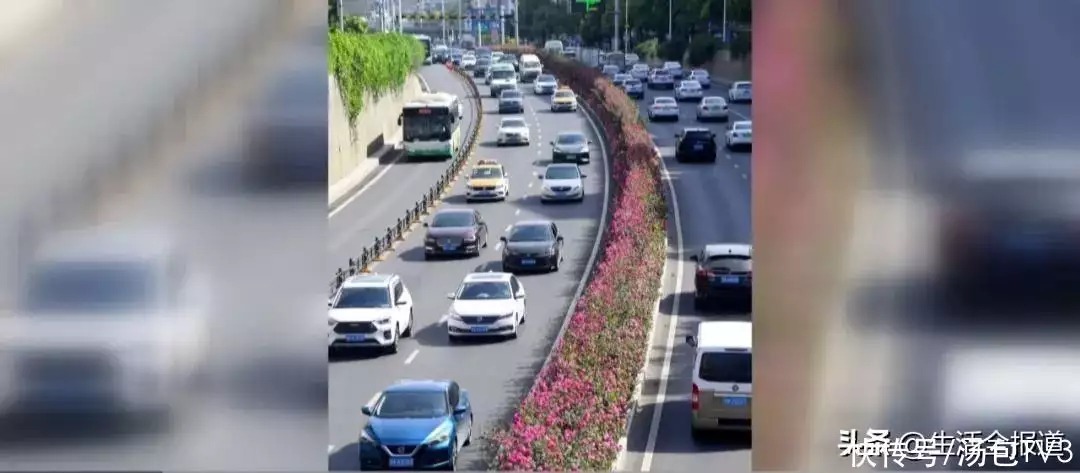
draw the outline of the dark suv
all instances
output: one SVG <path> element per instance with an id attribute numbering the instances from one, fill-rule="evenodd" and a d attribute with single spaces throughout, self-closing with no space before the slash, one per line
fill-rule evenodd
<path id="1" fill-rule="evenodd" d="M 696 309 L 703 309 L 713 306 L 718 302 L 734 302 L 750 305 L 752 298 L 752 245 L 741 243 L 707 244 L 701 252 L 690 258 L 697 263 L 695 273 L 695 294 L 694 303 Z"/>
<path id="2" fill-rule="evenodd" d="M 718 147 L 715 140 L 717 134 L 706 128 L 686 128 L 681 132 L 676 134 L 675 157 L 678 162 L 689 161 L 702 161 L 715 162 L 717 158 L 717 153 Z"/>

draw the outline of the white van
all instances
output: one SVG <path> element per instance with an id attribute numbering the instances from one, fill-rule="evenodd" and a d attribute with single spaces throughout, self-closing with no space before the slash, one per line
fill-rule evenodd
<path id="1" fill-rule="evenodd" d="M 749 431 L 751 427 L 752 395 L 752 321 L 709 321 L 699 323 L 696 336 L 687 336 L 686 342 L 696 349 L 691 397 L 691 408 L 692 412 L 691 433 L 696 438 L 705 430 L 738 430 Z"/>
<path id="2" fill-rule="evenodd" d="M 543 69 L 542 64 L 538 56 L 534 54 L 523 54 L 520 59 L 521 81 L 524 82 L 532 82 L 541 74 Z"/>
<path id="3" fill-rule="evenodd" d="M 557 54 L 562 54 L 564 50 L 564 46 L 562 41 L 558 40 L 550 40 L 545 43 L 544 49 L 550 53 Z"/>

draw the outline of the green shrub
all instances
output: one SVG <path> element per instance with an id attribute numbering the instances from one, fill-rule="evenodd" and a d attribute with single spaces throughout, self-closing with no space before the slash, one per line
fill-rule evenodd
<path id="1" fill-rule="evenodd" d="M 659 43 L 657 39 L 653 38 L 638 44 L 634 48 L 634 52 L 638 54 L 643 60 L 652 60 L 657 58 L 658 56 Z"/>
<path id="2" fill-rule="evenodd" d="M 356 34 L 364 34 L 368 32 L 368 26 L 366 20 L 361 17 L 352 15 L 349 15 L 344 18 L 344 31 Z"/>
<path id="3" fill-rule="evenodd" d="M 691 66 L 700 66 L 711 60 L 715 54 L 717 49 L 716 40 L 714 37 L 708 34 L 698 34 L 693 37 L 690 44 L 688 61 Z"/>
<path id="4" fill-rule="evenodd" d="M 681 63 L 688 46 L 687 42 L 683 39 L 674 39 L 674 40 L 666 42 L 660 44 L 659 49 L 660 57 L 667 61 L 675 61 Z"/>
<path id="5" fill-rule="evenodd" d="M 330 72 L 335 76 L 342 94 L 342 98 L 348 111 L 350 123 L 363 111 L 365 94 L 377 99 L 388 92 L 402 89 L 409 75 L 421 64 L 424 56 L 423 44 L 411 36 L 394 33 L 361 34 L 331 31 L 329 35 L 329 53 L 328 64 Z"/>

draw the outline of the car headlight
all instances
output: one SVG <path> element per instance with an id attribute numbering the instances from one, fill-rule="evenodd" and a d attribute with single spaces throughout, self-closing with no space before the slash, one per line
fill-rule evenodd
<path id="1" fill-rule="evenodd" d="M 438 445 L 450 441 L 450 434 L 452 430 L 446 423 L 444 426 L 439 428 L 431 434 L 430 434 L 424 444 L 431 445 Z"/>
<path id="2" fill-rule="evenodd" d="M 376 440 L 374 436 L 367 428 L 361 431 L 359 440 L 361 444 L 378 445 L 378 441 Z"/>
<path id="3" fill-rule="evenodd" d="M 508 319 L 512 317 L 514 317 L 515 314 L 512 312 L 511 313 L 503 314 L 498 316 L 499 319 L 502 320 Z"/>
<path id="4" fill-rule="evenodd" d="M 388 324 L 392 321 L 390 317 L 386 317 L 375 321 L 376 326 L 377 325 L 383 325 Z"/>

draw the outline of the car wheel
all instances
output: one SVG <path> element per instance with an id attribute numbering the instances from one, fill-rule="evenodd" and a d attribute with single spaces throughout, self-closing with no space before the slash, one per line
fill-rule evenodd
<path id="1" fill-rule="evenodd" d="M 561 262 L 561 254 L 557 254 L 554 262 L 552 267 L 552 271 L 554 272 L 558 272 L 560 268 Z"/>
<path id="2" fill-rule="evenodd" d="M 410 309 L 409 319 L 408 321 L 408 325 L 406 329 L 401 335 L 406 338 L 411 338 L 414 325 L 414 316 L 413 311 L 414 310 Z"/>
<path id="3" fill-rule="evenodd" d="M 394 339 L 392 344 L 387 347 L 388 354 L 394 354 L 398 353 L 399 343 L 401 335 L 400 324 L 395 326 Z"/>
<path id="4" fill-rule="evenodd" d="M 703 433 L 700 429 L 692 428 L 691 429 L 691 437 L 693 441 L 697 442 L 702 441 L 703 437 Z"/>
<path id="5" fill-rule="evenodd" d="M 510 335 L 507 337 L 511 340 L 514 340 L 518 338 L 518 330 L 520 325 L 520 321 L 518 321 Z"/>
<path id="6" fill-rule="evenodd" d="M 425 253 L 423 258 L 424 258 L 425 261 L 429 261 L 432 259 L 432 255 L 427 253 Z"/>
<path id="7" fill-rule="evenodd" d="M 471 438 L 473 427 L 473 417 L 474 416 L 470 415 L 469 420 L 469 430 L 466 437 L 464 442 L 463 443 L 463 447 L 465 446 L 469 446 L 471 443 Z"/>
<path id="8" fill-rule="evenodd" d="M 449 344 L 454 345 L 459 343 L 460 341 L 459 337 L 452 335 L 448 334 L 447 336 L 448 342 Z"/>

